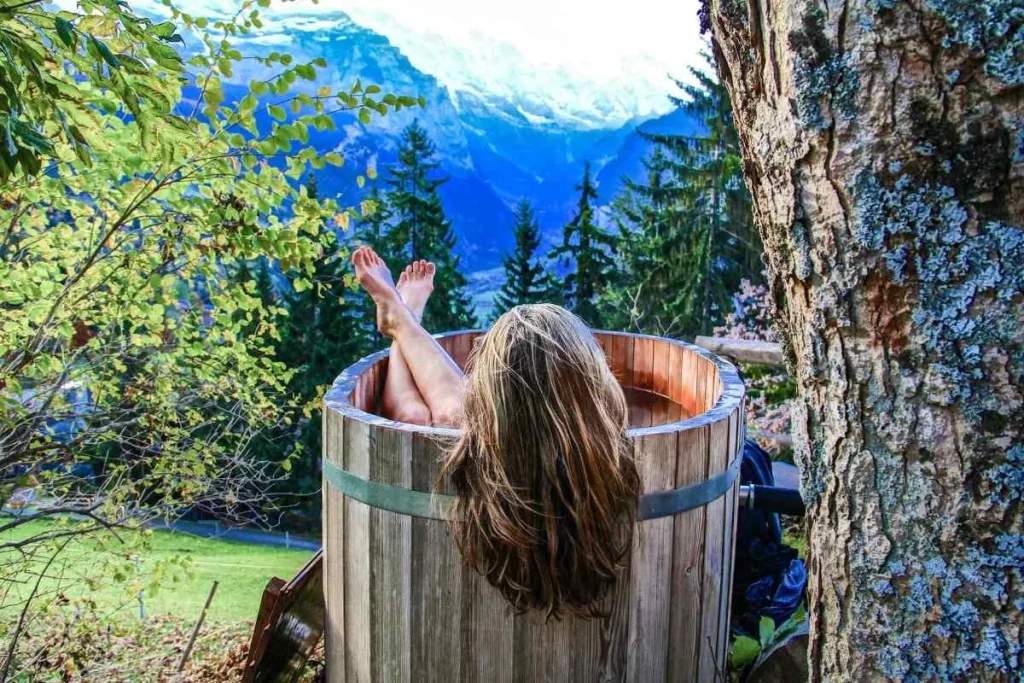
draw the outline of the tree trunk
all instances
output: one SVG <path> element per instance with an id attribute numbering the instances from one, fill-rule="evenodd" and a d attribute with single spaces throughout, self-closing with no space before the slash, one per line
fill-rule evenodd
<path id="1" fill-rule="evenodd" d="M 1020 0 L 873 0 L 824 3 L 804 0 L 706 0 L 716 59 L 731 94 L 784 344 L 799 388 L 800 402 L 793 421 L 807 515 L 811 621 L 810 662 L 812 680 L 1010 680 L 1021 669 L 1024 545 L 1021 504 L 1024 487 L 1024 376 L 1024 87 L 1024 12 Z"/>

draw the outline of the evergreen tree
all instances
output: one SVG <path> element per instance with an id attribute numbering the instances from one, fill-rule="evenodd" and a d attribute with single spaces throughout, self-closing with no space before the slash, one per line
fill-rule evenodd
<path id="1" fill-rule="evenodd" d="M 614 244 L 613 237 L 595 222 L 594 205 L 597 200 L 597 193 L 591 179 L 590 166 L 588 161 L 585 165 L 583 181 L 576 188 L 580 193 L 576 212 L 572 220 L 563 229 L 563 244 L 552 252 L 552 256 L 562 260 L 563 265 L 573 268 L 565 277 L 564 303 L 591 326 L 600 327 L 603 321 L 597 305 L 597 299 L 607 285 L 615 269 L 615 264 L 611 254 Z"/>
<path id="2" fill-rule="evenodd" d="M 689 220 L 689 212 L 674 200 L 674 188 L 669 176 L 669 160 L 661 146 L 656 146 L 650 158 L 644 161 L 646 184 L 626 179 L 624 191 L 613 203 L 613 218 L 618 228 L 618 268 L 612 284 L 601 295 L 600 306 L 607 327 L 668 336 L 681 335 L 693 315 L 697 297 L 686 260 L 691 250 L 687 248 L 685 237 Z"/>
<path id="3" fill-rule="evenodd" d="M 505 281 L 495 298 L 496 316 L 518 305 L 539 303 L 551 300 L 555 293 L 551 276 L 546 271 L 543 261 L 537 257 L 537 251 L 540 245 L 540 232 L 533 208 L 529 201 L 524 199 L 516 207 L 514 231 L 516 246 L 513 253 L 505 256 L 503 263 Z"/>
<path id="4" fill-rule="evenodd" d="M 421 126 L 415 121 L 403 131 L 398 164 L 389 170 L 388 184 L 391 188 L 388 199 L 391 215 L 390 243 L 397 246 L 392 257 L 400 262 L 388 262 L 394 273 L 410 261 L 422 259 L 433 261 L 437 266 L 434 291 L 425 310 L 423 324 L 428 330 L 439 331 L 472 327 L 475 323 L 471 302 L 466 291 L 467 279 L 460 269 L 460 258 L 455 254 L 456 239 L 450 223 L 445 217 L 437 189 L 448 179 L 438 175 L 439 163 L 436 159 L 436 149 Z"/>
<path id="5" fill-rule="evenodd" d="M 691 69 L 695 84 L 674 81 L 683 95 L 670 97 L 673 103 L 702 125 L 698 135 L 640 133 L 656 147 L 646 163 L 646 183 L 627 182 L 623 194 L 613 204 L 621 235 L 621 268 L 614 286 L 603 297 L 602 308 L 618 325 L 662 334 L 691 335 L 709 331 L 728 313 L 729 298 L 743 279 L 758 281 L 761 276 L 761 244 L 754 224 L 750 200 L 743 178 L 739 143 L 727 89 L 718 79 L 709 53 L 702 53 L 709 70 Z"/>

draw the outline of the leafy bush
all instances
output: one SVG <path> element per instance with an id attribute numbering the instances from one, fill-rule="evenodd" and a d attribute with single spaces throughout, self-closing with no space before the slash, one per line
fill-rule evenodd
<path id="1" fill-rule="evenodd" d="M 43 572 L 76 535 L 138 528 L 145 519 L 199 509 L 260 522 L 272 507 L 265 494 L 290 465 L 255 456 L 253 442 L 266 428 L 293 424 L 303 405 L 286 390 L 292 373 L 272 356 L 278 310 L 262 301 L 252 285 L 228 276 L 248 261 L 260 257 L 309 276 L 319 260 L 345 257 L 329 224 L 344 226 L 361 211 L 341 206 L 335 198 L 313 198 L 295 181 L 309 170 L 344 163 L 339 153 L 309 146 L 310 131 L 334 129 L 339 116 L 363 122 L 418 102 L 356 83 L 342 89 L 316 83 L 324 60 L 301 63 L 281 52 L 243 55 L 232 41 L 261 27 L 260 11 L 270 0 L 244 0 L 235 15 L 209 19 L 183 13 L 166 0 L 170 20 L 156 24 L 117 0 L 81 0 L 74 12 L 26 1 L 0 13 L 0 116 L 8 125 L 0 178 L 0 500 L 5 507 L 31 488 L 37 515 L 68 520 L 62 527 L 0 544 L 0 550 L 18 550 L 23 560 L 0 565 L 0 581 L 22 580 L 28 566 Z M 246 95 L 227 102 L 224 88 L 242 59 L 260 63 L 270 75 L 250 82 Z M 187 66 L 172 45 L 181 41 L 179 30 L 191 37 Z M 10 640 L 12 653 L 35 597 L 32 593 Z M 17 517 L 0 524 L 0 531 L 13 530 L 30 518 Z"/>

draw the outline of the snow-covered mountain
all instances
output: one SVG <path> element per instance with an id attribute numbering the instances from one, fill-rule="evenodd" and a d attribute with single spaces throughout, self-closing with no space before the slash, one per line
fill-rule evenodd
<path id="1" fill-rule="evenodd" d="M 620 99 L 613 102 L 591 101 L 589 113 L 567 109 L 566 102 L 586 99 L 574 96 L 548 106 L 541 98 L 512 99 L 508 92 L 484 92 L 483 86 L 455 89 L 416 67 L 387 37 L 358 24 L 336 10 L 329 15 L 290 19 L 287 31 L 272 29 L 250 39 L 243 52 L 281 50 L 306 61 L 323 56 L 329 67 L 321 72 L 316 85 L 348 86 L 357 79 L 382 86 L 384 91 L 425 97 L 427 106 L 376 119 L 367 127 L 352 118 L 337 132 L 316 134 L 311 141 L 319 148 L 340 150 L 347 158 L 343 169 L 326 169 L 317 177 L 321 192 L 348 194 L 355 192 L 354 176 L 372 162 L 385 178 L 387 165 L 395 162 L 401 130 L 416 117 L 437 147 L 443 172 L 451 178 L 440 190 L 446 211 L 458 235 L 465 267 L 471 271 L 493 268 L 513 243 L 511 207 L 522 197 L 535 203 L 542 226 L 552 238 L 570 216 L 585 161 L 590 161 L 599 180 L 600 200 L 611 202 L 622 174 L 636 174 L 647 145 L 634 132 L 643 117 L 628 117 L 630 109 Z M 258 75 L 259 64 L 249 62 L 235 74 L 238 90 Z"/>

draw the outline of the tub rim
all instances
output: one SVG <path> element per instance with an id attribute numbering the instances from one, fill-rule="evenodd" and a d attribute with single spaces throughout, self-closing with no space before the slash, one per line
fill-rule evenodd
<path id="1" fill-rule="evenodd" d="M 595 335 L 629 337 L 668 343 L 692 352 L 711 362 L 717 367 L 722 384 L 722 392 L 711 409 L 686 419 L 645 427 L 632 427 L 627 429 L 626 435 L 629 439 L 685 431 L 702 427 L 728 416 L 741 404 L 745 395 L 745 388 L 735 366 L 727 360 L 693 344 L 670 338 L 651 335 L 601 330 L 591 330 Z M 461 433 L 461 429 L 425 426 L 396 421 L 358 409 L 347 397 L 355 390 L 357 382 L 364 372 L 374 365 L 390 355 L 390 348 L 386 348 L 362 358 L 345 369 L 335 380 L 323 397 L 323 410 L 332 410 L 346 417 L 378 427 L 430 436 L 442 439 L 457 439 Z M 437 340 L 469 334 L 485 334 L 487 329 L 464 329 L 431 335 Z"/>

